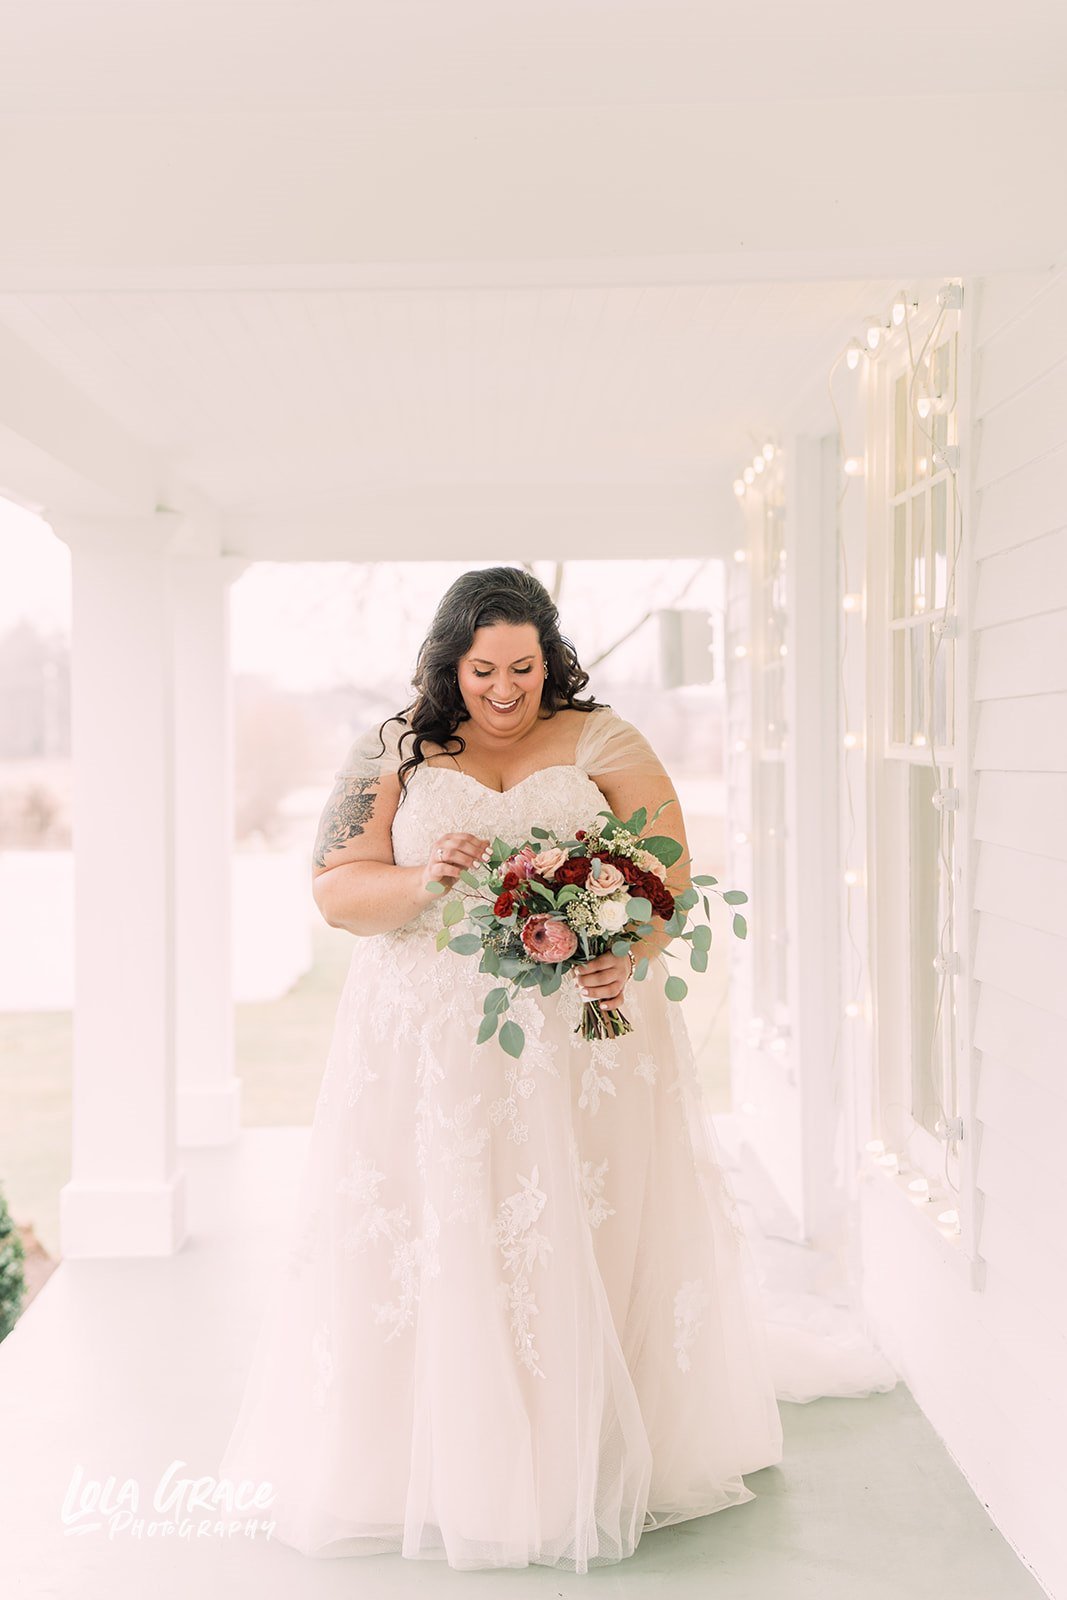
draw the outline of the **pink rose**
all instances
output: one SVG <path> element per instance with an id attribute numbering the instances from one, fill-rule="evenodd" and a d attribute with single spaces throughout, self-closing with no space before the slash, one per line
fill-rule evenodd
<path id="1" fill-rule="evenodd" d="M 621 871 L 615 865 L 601 861 L 599 871 L 595 877 L 592 870 L 584 886 L 589 890 L 598 895 L 605 896 L 612 894 L 622 886 L 625 880 Z"/>
<path id="2" fill-rule="evenodd" d="M 566 850 L 556 847 L 544 849 L 534 855 L 535 869 L 542 876 L 551 877 L 559 866 L 568 858 Z"/>
<path id="3" fill-rule="evenodd" d="M 536 961 L 555 963 L 569 958 L 577 948 L 577 936 L 568 924 L 548 914 L 538 913 L 529 917 L 522 926 L 521 939 L 528 954 Z"/>

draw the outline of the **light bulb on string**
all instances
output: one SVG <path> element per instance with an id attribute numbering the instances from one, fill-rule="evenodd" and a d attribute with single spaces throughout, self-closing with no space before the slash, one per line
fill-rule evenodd
<path id="1" fill-rule="evenodd" d="M 859 744 L 859 736 L 853 732 L 846 732 L 843 737 L 843 746 L 847 749 L 853 749 Z"/>
<path id="2" fill-rule="evenodd" d="M 734 562 L 739 564 L 744 563 L 747 559 L 747 551 L 742 547 L 737 547 L 733 553 Z"/>
<path id="3" fill-rule="evenodd" d="M 861 610 L 862 600 L 862 595 L 857 593 L 847 593 L 843 596 L 842 603 L 842 607 L 845 612 L 855 612 Z"/>
<path id="4" fill-rule="evenodd" d="M 861 1007 L 858 1002 L 850 1001 L 845 1005 L 844 1010 L 845 1015 L 850 1018 L 858 1017 L 861 1013 Z"/>
<path id="5" fill-rule="evenodd" d="M 852 339 L 846 348 L 846 362 L 849 369 L 854 370 L 858 365 L 860 358 L 864 353 L 864 349 L 858 340 Z"/>
<path id="6" fill-rule="evenodd" d="M 762 455 L 767 462 L 771 461 L 774 457 L 775 453 L 775 447 L 773 443 L 769 441 L 762 446 Z"/>
<path id="7" fill-rule="evenodd" d="M 844 874 L 844 882 L 847 886 L 852 887 L 857 885 L 859 881 L 859 875 L 854 869 L 848 869 Z"/>
<path id="8" fill-rule="evenodd" d="M 899 326 L 904 322 L 906 315 L 906 303 L 903 295 L 898 295 L 893 304 L 892 309 L 892 321 L 895 326 Z"/>
<path id="9" fill-rule="evenodd" d="M 743 477 L 745 483 L 751 485 L 755 479 L 755 471 L 753 467 L 749 466 L 744 470 Z"/>
<path id="10" fill-rule="evenodd" d="M 734 650 L 735 658 L 740 659 L 747 657 L 748 651 L 747 647 L 744 643 L 735 645 Z"/>
<path id="11" fill-rule="evenodd" d="M 865 331 L 865 336 L 868 349 L 872 352 L 877 350 L 881 342 L 884 329 L 882 322 L 876 316 L 868 319 Z"/>
<path id="12" fill-rule="evenodd" d="M 743 497 L 746 491 L 746 486 L 742 478 L 738 478 L 733 481 L 733 491 L 738 498 Z"/>
<path id="13" fill-rule="evenodd" d="M 759 474 L 765 471 L 767 462 L 761 453 L 753 458 L 753 467 L 755 472 Z"/>
<path id="14" fill-rule="evenodd" d="M 862 475 L 864 471 L 864 463 L 862 458 L 850 456 L 845 459 L 843 469 L 846 475 L 852 477 L 857 477 Z"/>

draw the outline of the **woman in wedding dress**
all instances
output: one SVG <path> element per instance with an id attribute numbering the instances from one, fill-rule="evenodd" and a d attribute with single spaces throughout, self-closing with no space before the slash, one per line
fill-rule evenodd
<path id="1" fill-rule="evenodd" d="M 465 1568 L 542 1564 L 576 1572 L 631 1556 L 644 1532 L 754 1500 L 742 1477 L 782 1460 L 782 1432 L 753 1264 L 701 1095 L 683 1012 L 663 994 L 664 957 L 654 958 L 645 981 L 632 982 L 630 959 L 606 954 L 586 963 L 552 995 L 517 990 L 508 1012 L 526 1033 L 520 1058 L 475 1041 L 485 992 L 500 981 L 436 942 L 442 903 L 426 884 L 453 881 L 497 837 L 517 843 L 537 824 L 567 838 L 607 807 L 620 816 L 673 799 L 655 825 L 684 848 L 667 885 L 683 889 L 688 847 L 673 785 L 646 737 L 610 707 L 580 693 L 588 682 L 545 588 L 522 568 L 468 571 L 444 595 L 418 657 L 412 704 L 354 742 L 322 816 L 313 863 L 315 901 L 327 922 L 356 936 L 314 1120 L 297 1211 L 220 1474 L 274 1485 L 275 1538 L 313 1557 L 397 1552 Z M 587 1041 L 575 1030 L 584 994 L 625 1010 L 634 1030 L 616 1039 Z"/>

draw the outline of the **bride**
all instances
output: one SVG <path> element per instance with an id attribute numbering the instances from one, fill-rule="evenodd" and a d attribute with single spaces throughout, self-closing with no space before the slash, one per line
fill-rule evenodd
<path id="1" fill-rule="evenodd" d="M 588 682 L 545 588 L 524 569 L 499 567 L 464 573 L 443 596 L 418 656 L 412 704 L 355 741 L 322 814 L 313 860 L 313 896 L 326 922 L 354 935 L 294 1219 L 220 1472 L 273 1485 L 274 1538 L 314 1557 L 398 1552 L 463 1568 L 540 1564 L 576 1572 L 631 1556 L 644 1532 L 754 1500 L 742 1477 L 782 1460 L 782 1432 L 754 1269 L 701 1095 L 684 1015 L 663 993 L 662 935 L 637 950 L 654 958 L 645 981 L 632 981 L 630 958 L 604 954 L 586 962 L 553 994 L 515 990 L 509 1013 L 526 1032 L 520 1058 L 474 1042 L 493 977 L 437 943 L 442 903 L 427 885 L 453 882 L 497 837 L 518 842 L 539 824 L 566 838 L 606 807 L 621 816 L 671 800 L 656 824 L 683 846 L 667 886 L 683 890 L 688 847 L 673 784 L 644 736 L 610 707 L 580 693 Z M 584 995 L 625 1010 L 634 1031 L 613 1040 L 585 1040 L 575 1031 Z"/>

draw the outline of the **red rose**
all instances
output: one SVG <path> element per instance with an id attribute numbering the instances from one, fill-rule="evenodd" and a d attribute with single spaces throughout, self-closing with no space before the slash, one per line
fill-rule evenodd
<path id="1" fill-rule="evenodd" d="M 494 913 L 501 918 L 509 916 L 513 911 L 515 904 L 515 895 L 509 890 L 504 890 L 499 894 L 494 903 Z"/>
<path id="2" fill-rule="evenodd" d="M 514 889 L 519 884 L 519 876 L 514 870 L 510 870 L 504 874 L 502 881 L 502 890 L 508 890 Z"/>
<path id="3" fill-rule="evenodd" d="M 556 870 L 554 876 L 555 885 L 568 884 L 583 885 L 588 878 L 591 868 L 589 859 L 582 856 L 575 856 L 567 859 Z"/>
<path id="4" fill-rule="evenodd" d="M 579 829 L 575 831 L 574 836 L 576 840 L 583 840 L 586 836 L 586 831 L 583 829 Z"/>

